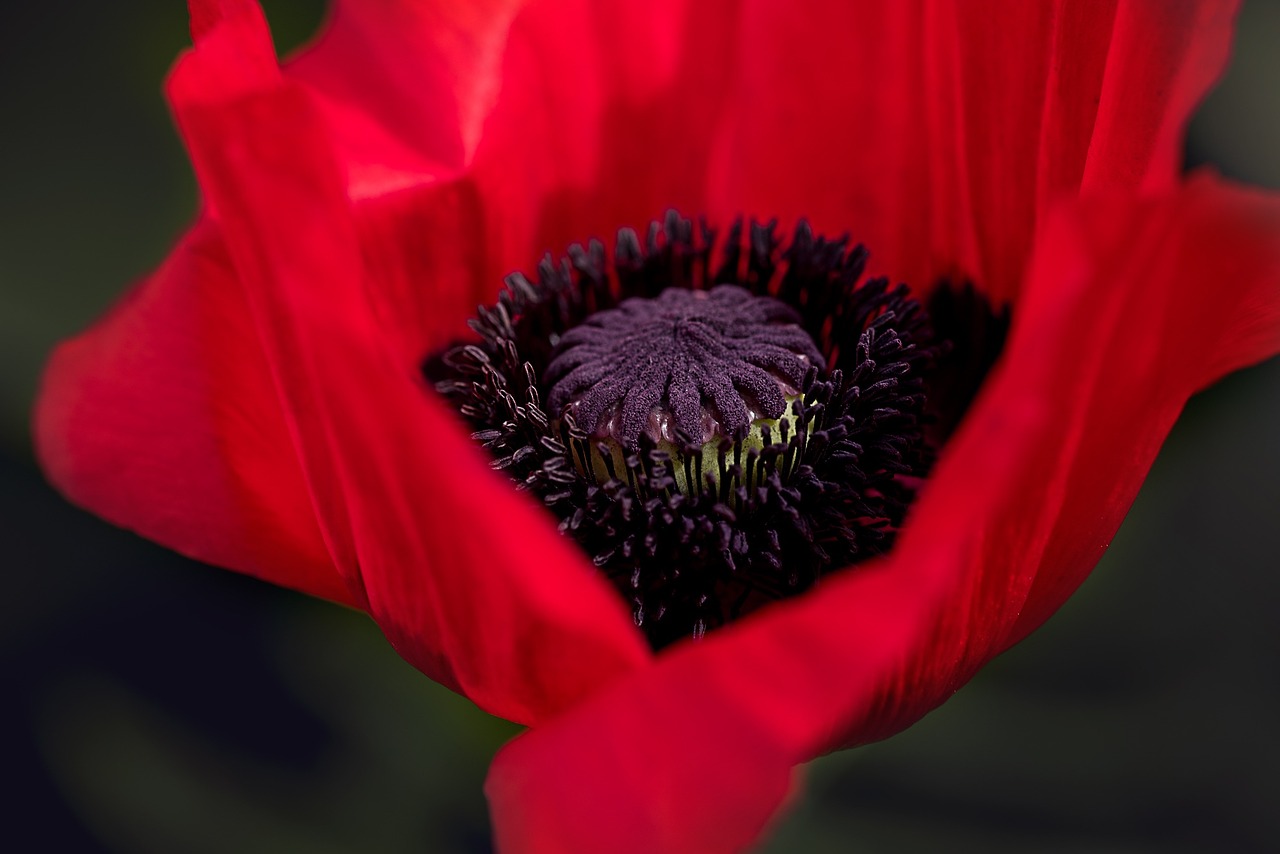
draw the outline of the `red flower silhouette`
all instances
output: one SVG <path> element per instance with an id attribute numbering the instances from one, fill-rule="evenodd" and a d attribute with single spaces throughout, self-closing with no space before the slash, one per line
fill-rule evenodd
<path id="1" fill-rule="evenodd" d="M 1202 176 L 1179 184 L 1182 126 L 1226 60 L 1234 5 L 1207 0 L 1026 3 L 1010 0 L 975 11 L 962 2 L 821 2 L 802 12 L 755 2 L 340 3 L 316 44 L 280 68 L 257 6 L 244 0 L 192 0 L 193 49 L 175 67 L 167 91 L 206 198 L 202 214 L 163 266 L 97 325 L 55 353 L 36 414 L 39 455 L 50 477 L 74 502 L 186 554 L 369 611 L 404 658 L 492 713 L 534 726 L 497 757 L 487 785 L 502 850 L 729 851 L 748 845 L 786 798 L 795 765 L 824 752 L 904 729 L 1045 620 L 1086 577 L 1113 535 L 1186 398 L 1228 372 L 1280 352 L 1280 199 Z M 742 212 L 853 234 L 872 248 L 874 270 L 921 287 L 957 273 L 1014 309 L 1006 351 L 926 485 L 889 557 L 707 636 L 653 655 L 613 592 L 539 508 L 500 478 L 416 370 L 422 355 L 449 341 L 510 270 L 528 268 L 544 250 L 645 221 L 671 206 L 723 223 Z"/>

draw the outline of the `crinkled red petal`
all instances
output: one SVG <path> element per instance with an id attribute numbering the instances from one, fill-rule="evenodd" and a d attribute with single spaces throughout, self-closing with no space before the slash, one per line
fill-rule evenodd
<path id="1" fill-rule="evenodd" d="M 724 100 L 735 68 L 736 16 L 721 3 L 558 0 L 551 2 L 456 4 L 437 2 L 339 3 L 318 42 L 287 65 L 285 75 L 308 87 L 333 134 L 352 198 L 389 222 L 403 210 L 432 211 L 430 225 L 403 242 L 378 247 L 401 267 L 428 266 L 447 275 L 419 279 L 412 288 L 390 284 L 382 300 L 395 317 L 406 346 L 424 350 L 458 331 L 476 304 L 491 302 L 505 274 L 534 267 L 543 254 L 595 236 L 610 242 L 618 227 L 642 225 L 670 208 L 705 211 L 712 138 L 723 121 Z M 427 316 L 421 309 L 423 292 L 439 299 L 439 309 Z"/>
<path id="2" fill-rule="evenodd" d="M 1048 216 L 1005 355 L 925 488 L 891 556 L 825 583 L 813 593 L 768 609 L 696 644 L 687 644 L 557 721 L 514 740 L 496 759 L 487 785 L 499 841 L 503 851 L 734 851 L 754 837 L 781 803 L 796 764 L 834 748 L 884 737 L 903 728 L 949 697 L 981 666 L 1051 614 L 1090 571 L 1111 539 L 1186 398 L 1226 372 L 1280 352 L 1280 199 L 1200 180 L 1173 196 L 1147 202 L 1107 196 Z"/>
<path id="3" fill-rule="evenodd" d="M 1183 130 L 1193 107 L 1226 65 L 1235 3 L 1216 0 L 1166 3 L 1132 0 L 968 3 L 963 0 L 923 0 L 919 2 L 829 2 L 809 14 L 785 14 L 775 3 L 744 3 L 732 100 L 715 141 L 713 212 L 719 219 L 743 211 L 789 219 L 807 216 L 821 232 L 849 232 L 872 248 L 874 270 L 926 288 L 944 274 L 968 277 L 999 301 L 1016 297 L 1036 227 L 1049 205 L 1062 195 L 1121 188 L 1149 190 L 1171 187 L 1178 177 Z"/>
<path id="4" fill-rule="evenodd" d="M 437 317 L 461 321 L 471 303 L 489 301 L 499 277 L 575 240 L 610 237 L 619 226 L 646 222 L 670 206 L 705 214 L 722 223 L 742 213 L 793 220 L 805 215 L 823 232 L 848 231 L 873 248 L 875 270 L 926 288 L 943 275 L 967 276 L 999 300 L 1016 298 L 1035 228 L 1050 202 L 1079 191 L 1168 188 L 1177 178 L 1183 128 L 1195 105 L 1225 65 L 1236 2 L 1119 0 L 1037 3 L 1005 0 L 979 14 L 958 0 L 829 3 L 799 16 L 773 4 L 716 0 L 652 3 L 494 0 L 486 3 L 340 3 L 322 37 L 286 69 L 313 92 L 334 133 L 353 198 L 376 199 L 446 182 L 449 203 L 462 203 L 462 233 L 483 250 L 457 259 L 447 239 L 430 243 L 456 271 Z M 399 314 L 414 344 L 437 340 L 430 324 L 409 310 Z M 398 290 L 387 304 L 411 305 Z"/>

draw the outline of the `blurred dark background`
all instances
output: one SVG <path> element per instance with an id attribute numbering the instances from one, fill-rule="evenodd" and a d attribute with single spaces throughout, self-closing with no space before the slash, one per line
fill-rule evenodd
<path id="1" fill-rule="evenodd" d="M 157 263 L 194 212 L 195 186 L 160 95 L 160 80 L 187 39 L 185 5 L 171 0 L 0 5 L 0 498 L 4 593 L 0 600 L 1 846 L 10 851 L 225 852 L 471 852 L 490 848 L 481 783 L 491 753 L 516 730 L 427 681 L 397 658 L 367 618 L 179 557 L 69 507 L 46 486 L 30 461 L 28 415 L 40 366 L 54 342 L 81 329 L 133 280 Z M 1119 536 L 1089 582 L 1043 630 L 992 665 L 942 709 L 892 741 L 814 762 L 805 797 L 766 846 L 769 851 L 1273 851 L 1280 841 L 1280 360 L 1238 374 L 1192 401 L 1171 437 Z M 1243 180 L 1280 189 L 1280 1 L 1249 0 L 1244 7 L 1232 71 L 1193 123 L 1187 156 Z M 323 18 L 322 2 L 265 2 L 281 50 L 303 42 Z"/>

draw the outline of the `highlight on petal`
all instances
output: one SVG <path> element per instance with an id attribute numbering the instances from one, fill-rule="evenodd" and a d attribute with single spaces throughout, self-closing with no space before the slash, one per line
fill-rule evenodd
<path id="1" fill-rule="evenodd" d="M 829 582 L 810 595 L 762 612 L 694 645 L 686 645 L 548 725 L 515 739 L 497 756 L 487 786 L 499 840 L 511 850 L 734 851 L 744 836 L 729 832 L 718 845 L 715 830 L 736 823 L 758 830 L 781 804 L 793 766 L 828 750 L 889 736 L 944 701 L 986 662 L 1045 620 L 1088 573 L 1107 546 L 1186 398 L 1223 373 L 1280 352 L 1280 199 L 1201 178 L 1183 190 L 1146 201 L 1109 195 L 1055 211 L 1041 234 L 1006 354 L 932 476 L 892 554 L 880 563 Z M 737 771 L 724 790 L 698 771 L 725 763 Z M 764 795 L 746 799 L 748 773 Z"/>
<path id="2" fill-rule="evenodd" d="M 718 108 L 731 82 L 736 36 L 734 4 L 674 2 L 647 4 L 569 0 L 519 3 L 500 0 L 479 5 L 436 2 L 340 3 L 316 43 L 286 64 L 285 76 L 305 86 L 331 131 L 350 194 L 362 207 L 431 208 L 432 201 L 408 202 L 396 196 L 442 194 L 464 218 L 439 236 L 424 231 L 417 252 L 437 256 L 467 274 L 433 290 L 449 303 L 448 314 L 457 325 L 466 319 L 451 306 L 456 302 L 468 309 L 490 300 L 504 275 L 534 263 L 544 251 L 591 237 L 610 238 L 620 226 L 641 222 L 670 207 L 703 210 L 712 136 L 723 118 Z M 433 340 L 431 321 L 423 321 L 420 340 Z M 465 249 L 455 251 L 453 237 L 459 237 Z"/>
<path id="3" fill-rule="evenodd" d="M 354 126 L 395 141 L 401 153 L 410 153 L 439 169 L 457 170 L 467 162 L 477 146 L 485 120 L 500 92 L 502 62 L 512 20 L 525 0 L 488 0 L 473 2 L 342 2 L 333 7 L 329 23 L 313 46 L 289 65 L 288 76 L 305 83 L 319 97 L 321 113 L 365 118 Z M 343 142 L 359 147 L 357 138 L 348 138 Z"/>
<path id="4" fill-rule="evenodd" d="M 829 3 L 820 15 L 779 15 L 770 3 L 745 4 L 729 119 L 716 140 L 713 212 L 718 218 L 745 210 L 790 219 L 807 216 L 819 231 L 848 230 L 872 249 L 875 269 L 924 288 L 945 274 L 968 277 L 999 301 L 1014 298 L 1040 218 L 1059 195 L 1120 189 L 1149 191 L 1170 188 L 1177 179 L 1183 131 L 1194 107 L 1226 65 L 1236 3 L 1219 0 L 1093 0 L 1027 3 L 1016 0 L 985 4 L 979 15 L 966 1 L 924 0 L 900 3 Z"/>
<path id="5" fill-rule="evenodd" d="M 370 292 L 377 287 L 366 264 L 343 173 L 319 113 L 304 87 L 285 80 L 221 101 L 210 101 L 199 88 L 212 72 L 204 63 L 220 61 L 197 46 L 176 68 L 168 89 L 201 185 L 219 215 L 237 286 L 241 289 L 332 560 L 344 576 L 357 580 L 370 612 L 406 660 L 498 715 L 530 724 L 562 710 L 650 657 L 620 601 L 538 509 L 492 473 L 462 431 L 422 386 L 415 361 L 405 361 L 380 327 Z"/>

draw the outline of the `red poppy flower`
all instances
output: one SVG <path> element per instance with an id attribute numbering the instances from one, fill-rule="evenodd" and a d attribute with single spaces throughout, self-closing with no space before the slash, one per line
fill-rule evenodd
<path id="1" fill-rule="evenodd" d="M 912 723 L 1045 620 L 1086 577 L 1118 526 L 1186 398 L 1228 372 L 1280 352 L 1280 199 L 1203 176 L 1180 183 L 1180 137 L 1189 113 L 1226 61 L 1234 4 L 1217 2 L 1002 3 L 977 15 L 959 2 L 822 3 L 804 15 L 753 2 L 535 2 L 339 4 L 317 43 L 280 68 L 258 8 L 245 0 L 191 2 L 195 47 L 175 67 L 167 91 L 205 196 L 203 212 L 163 266 L 96 326 L 55 353 L 36 414 L 39 454 L 51 479 L 75 502 L 186 554 L 369 611 L 405 659 L 492 713 L 533 726 L 498 755 L 487 785 L 502 850 L 737 850 L 753 840 L 787 797 L 796 765 L 826 751 L 884 737 Z M 545 250 L 647 221 L 671 206 L 725 224 L 743 212 L 855 235 L 872 249 L 871 269 L 926 291 L 944 277 L 966 278 L 1014 318 L 1005 352 L 924 485 L 890 554 L 706 636 L 653 654 L 619 598 L 537 503 L 512 489 L 418 372 L 422 358 L 461 336 L 474 305 L 489 301 L 504 273 L 531 267 Z"/>

